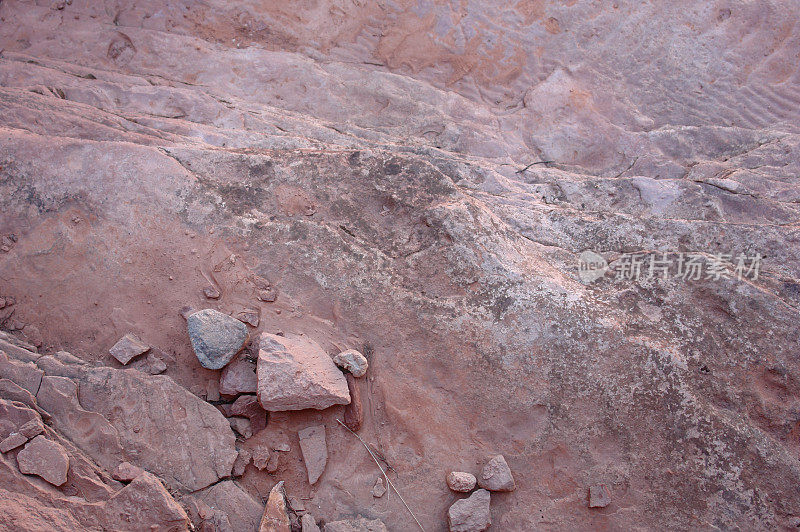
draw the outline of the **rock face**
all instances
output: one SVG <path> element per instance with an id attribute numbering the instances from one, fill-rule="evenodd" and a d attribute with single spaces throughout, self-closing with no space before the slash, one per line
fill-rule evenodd
<path id="1" fill-rule="evenodd" d="M 336 355 L 333 360 L 336 365 L 358 378 L 362 377 L 366 374 L 368 367 L 368 362 L 365 356 L 356 350 L 350 349 Z"/>
<path id="2" fill-rule="evenodd" d="M 516 489 L 516 485 L 509 467 L 502 455 L 497 455 L 490 459 L 483 468 L 480 475 L 477 480 L 479 486 L 490 491 L 512 491 Z"/>
<path id="3" fill-rule="evenodd" d="M 484 489 L 479 489 L 467 498 L 456 501 L 450 508 L 448 512 L 449 531 L 453 532 L 480 532 L 488 529 L 491 524 L 490 501 L 490 492 Z"/>
<path id="4" fill-rule="evenodd" d="M 20 472 L 39 476 L 54 486 L 62 486 L 67 480 L 67 475 L 69 467 L 69 456 L 62 446 L 48 439 L 41 434 L 29 442 L 25 446 L 17 455 L 17 460 Z"/>
<path id="5" fill-rule="evenodd" d="M 477 481 L 476 477 L 470 473 L 462 472 L 449 472 L 446 478 L 447 485 L 450 489 L 457 492 L 470 492 L 475 488 Z"/>
<path id="6" fill-rule="evenodd" d="M 150 350 L 150 346 L 141 341 L 137 336 L 131 333 L 128 333 L 121 338 L 116 344 L 109 349 L 109 353 L 123 365 L 128 364 L 133 358 Z"/>
<path id="7" fill-rule="evenodd" d="M 258 382 L 258 399 L 266 411 L 278 411 L 312 409 L 322 410 L 334 405 L 346 404 L 350 402 L 346 379 L 326 353 L 316 344 L 300 338 L 287 338 L 263 332 L 259 340 L 259 355 L 257 368 Z"/>
<path id="8" fill-rule="evenodd" d="M 325 427 L 324 424 L 303 429 L 298 432 L 299 442 L 308 476 L 308 480 L 311 485 L 315 484 L 324 471 L 327 463 L 328 456 Z"/>
<path id="9" fill-rule="evenodd" d="M 291 532 L 290 522 L 287 511 L 285 490 L 283 481 L 279 481 L 271 490 L 260 523 L 259 532 Z"/>
<path id="10" fill-rule="evenodd" d="M 192 346 L 197 357 L 203 367 L 214 370 L 221 369 L 243 348 L 248 336 L 247 326 L 239 320 L 213 309 L 205 309 L 189 315 L 187 319 L 187 326 Z"/>
<path id="11" fill-rule="evenodd" d="M 178 492 L 218 482 L 234 437 L 222 416 L 193 405 L 215 374 L 196 363 L 179 311 L 182 307 L 259 308 L 263 331 L 312 334 L 331 355 L 345 346 L 371 346 L 369 374 L 360 380 L 367 442 L 381 446 L 400 474 L 398 487 L 427 530 L 440 530 L 451 501 L 442 480 L 451 464 L 470 463 L 488 448 L 513 451 L 517 490 L 497 498 L 496 520 L 509 530 L 561 529 L 791 530 L 800 504 L 797 415 L 800 392 L 800 247 L 798 243 L 800 152 L 800 3 L 789 0 L 645 2 L 554 1 L 470 2 L 208 2 L 199 10 L 191 3 L 148 0 L 104 2 L 2 0 L 0 15 L 0 328 L 27 343 L 68 350 L 89 364 L 115 363 L 105 352 L 127 330 L 147 331 L 147 342 L 175 351 L 168 370 L 177 389 L 142 376 L 155 400 L 148 404 L 116 387 L 99 395 L 73 363 L 54 373 L 48 356 L 14 343 L 0 347 L 30 380 L 0 375 L 2 397 L 51 420 L 74 470 L 82 454 L 87 461 L 83 486 L 63 493 L 17 471 L 16 449 L 0 456 L 2 515 L 15 529 L 128 530 L 114 494 L 125 491 L 133 522 L 146 515 L 180 519 L 167 505 L 134 504 L 138 494 L 107 476 L 123 459 L 147 468 Z M 326 423 L 331 451 L 314 514 L 328 522 L 377 504 L 388 529 L 407 530 L 409 517 L 403 505 L 372 499 L 373 463 L 358 441 L 338 428 L 339 407 L 277 415 L 269 423 L 291 435 L 311 424 Z M 625 489 L 625 511 L 588 511 L 586 488 L 600 479 Z M 306 483 L 297 448 L 281 457 L 288 486 Z M 759 275 L 737 278 L 738 255 L 746 256 L 745 271 L 760 256 Z M 323 489 L 335 469 L 341 492 L 354 494 L 346 502 Z M 141 462 L 164 445 L 157 473 Z M 207 300 L 201 289 L 218 286 L 219 300 Z M 589 283 L 579 273 L 589 267 L 602 274 Z M 587 249 L 597 262 L 580 262 Z"/>

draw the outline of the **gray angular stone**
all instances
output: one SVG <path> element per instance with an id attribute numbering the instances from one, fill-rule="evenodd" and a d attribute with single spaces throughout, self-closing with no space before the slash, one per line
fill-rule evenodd
<path id="1" fill-rule="evenodd" d="M 187 319 L 187 328 L 195 354 L 203 367 L 214 370 L 223 368 L 243 347 L 248 337 L 247 325 L 238 320 L 213 309 L 204 309 L 190 315 Z"/>
<path id="2" fill-rule="evenodd" d="M 480 532 L 488 529 L 491 524 L 490 503 L 490 492 L 484 489 L 479 489 L 473 493 L 470 497 L 456 501 L 448 511 L 448 522 L 450 532 Z"/>

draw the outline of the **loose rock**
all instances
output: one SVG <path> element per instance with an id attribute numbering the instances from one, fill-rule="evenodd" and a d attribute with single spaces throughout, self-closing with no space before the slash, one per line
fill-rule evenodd
<path id="1" fill-rule="evenodd" d="M 448 512 L 448 516 L 449 528 L 451 532 L 479 532 L 488 529 L 491 524 L 490 503 L 490 492 L 484 489 L 479 489 L 473 493 L 470 497 L 456 501 L 450 508 Z"/>
<path id="2" fill-rule="evenodd" d="M 347 371 L 357 378 L 362 377 L 366 374 L 368 367 L 368 360 L 359 351 L 352 349 L 339 353 L 334 358 L 335 364 L 344 370 Z"/>
<path id="3" fill-rule="evenodd" d="M 17 455 L 17 460 L 20 472 L 39 476 L 54 486 L 60 486 L 66 483 L 69 466 L 69 458 L 67 453 L 61 445 L 46 438 L 42 435 L 38 435 L 25 446 Z"/>
<path id="4" fill-rule="evenodd" d="M 478 485 L 482 488 L 492 491 L 513 491 L 516 487 L 510 468 L 502 455 L 497 455 L 489 460 L 484 467 L 478 480 Z"/>
<path id="5" fill-rule="evenodd" d="M 372 489 L 372 496 L 378 498 L 383 497 L 387 490 L 384 482 L 383 477 L 378 477 Z"/>
<path id="6" fill-rule="evenodd" d="M 135 335 L 131 333 L 128 333 L 121 338 L 115 345 L 110 348 L 109 353 L 121 363 L 124 365 L 128 364 L 133 358 L 150 350 L 150 346 L 146 344 Z"/>
<path id="7" fill-rule="evenodd" d="M 224 368 L 220 377 L 219 386 L 219 392 L 224 395 L 253 394 L 257 393 L 257 385 L 256 364 L 247 359 L 244 354 L 240 354 Z"/>
<path id="8" fill-rule="evenodd" d="M 249 439 L 253 434 L 250 421 L 249 419 L 241 417 L 233 417 L 228 419 L 232 428 L 245 439 Z"/>
<path id="9" fill-rule="evenodd" d="M 253 434 L 256 434 L 265 428 L 267 423 L 267 413 L 260 405 L 256 396 L 250 395 L 241 396 L 231 405 L 230 412 L 232 416 L 243 416 L 249 418 Z"/>
<path id="10" fill-rule="evenodd" d="M 253 327 L 258 327 L 260 322 L 259 311 L 252 309 L 247 309 L 242 311 L 237 314 L 237 319 Z"/>
<path id="11" fill-rule="evenodd" d="M 145 471 L 143 469 L 127 462 L 121 462 L 112 473 L 112 478 L 122 482 L 129 482 L 135 479 Z"/>
<path id="12" fill-rule="evenodd" d="M 25 423 L 0 442 L 0 452 L 5 453 L 22 445 L 35 436 L 43 432 L 44 431 L 44 427 L 38 415 L 36 418 L 32 419 Z"/>
<path id="13" fill-rule="evenodd" d="M 248 450 L 244 449 L 239 449 L 237 457 L 234 463 L 232 472 L 233 476 L 238 477 L 242 476 L 252 459 L 252 454 Z"/>
<path id="14" fill-rule="evenodd" d="M 603 508 L 607 506 L 611 503 L 611 493 L 605 484 L 590 486 L 589 489 L 589 502 L 588 506 L 591 508 Z"/>
<path id="15" fill-rule="evenodd" d="M 238 320 L 213 309 L 204 309 L 190 315 L 187 320 L 188 331 L 195 354 L 203 367 L 214 370 L 223 368 L 243 347 L 248 337 L 247 325 Z"/>
<path id="16" fill-rule="evenodd" d="M 469 473 L 463 472 L 451 472 L 447 475 L 446 480 L 447 484 L 450 489 L 457 492 L 470 492 L 475 488 L 477 480 L 475 476 Z"/>
<path id="17" fill-rule="evenodd" d="M 309 483 L 313 485 L 317 481 L 324 471 L 327 461 L 328 454 L 327 450 L 325 429 L 325 425 L 319 425 L 306 428 L 298 432 L 300 446 L 307 471 Z"/>
<path id="18" fill-rule="evenodd" d="M 257 469 L 262 470 L 266 467 L 270 459 L 270 452 L 267 448 L 259 447 L 252 452 L 253 462 Z"/>
<path id="19" fill-rule="evenodd" d="M 286 506 L 286 499 L 284 486 L 284 482 L 280 480 L 272 489 L 269 496 L 260 525 L 260 532 L 290 532 L 291 528 Z"/>
<path id="20" fill-rule="evenodd" d="M 291 339 L 262 332 L 257 369 L 258 383 L 258 398 L 263 407 L 269 411 L 281 411 L 309 409 L 324 409 L 337 404 L 350 404 L 350 398 L 345 377 L 337 368 L 328 355 L 316 344 L 300 338 Z"/>

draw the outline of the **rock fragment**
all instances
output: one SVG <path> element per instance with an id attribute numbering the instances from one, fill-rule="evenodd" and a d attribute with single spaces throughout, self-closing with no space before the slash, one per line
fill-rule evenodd
<path id="1" fill-rule="evenodd" d="M 366 374 L 368 367 L 368 362 L 365 356 L 358 351 L 353 349 L 349 349 L 336 355 L 333 360 L 336 365 L 356 377 L 362 377 Z"/>
<path id="2" fill-rule="evenodd" d="M 240 435 L 245 439 L 249 439 L 253 434 L 251 424 L 249 419 L 241 417 L 230 417 L 229 420 L 231 426 L 234 431 Z"/>
<path id="3" fill-rule="evenodd" d="M 128 462 L 121 462 L 112 473 L 112 478 L 121 482 L 130 482 L 140 476 L 144 471 L 143 469 Z"/>
<path id="4" fill-rule="evenodd" d="M 349 404 L 350 400 L 346 379 L 326 353 L 318 345 L 307 340 L 296 338 L 292 339 L 262 332 L 259 345 L 260 348 L 257 369 L 259 401 L 267 411 L 278 411 L 299 410 L 311 408 L 321 410 L 337 404 Z"/>
<path id="5" fill-rule="evenodd" d="M 594 485 L 589 487 L 589 500 L 588 507 L 593 508 L 603 508 L 607 506 L 611 503 L 611 493 L 605 484 L 601 484 L 599 485 Z"/>
<path id="6" fill-rule="evenodd" d="M 372 489 L 372 493 L 373 497 L 378 498 L 383 497 L 387 490 L 384 482 L 383 477 L 378 477 Z"/>
<path id="7" fill-rule="evenodd" d="M 475 476 L 466 472 L 454 472 L 449 472 L 446 478 L 447 485 L 452 490 L 458 492 L 470 492 L 475 488 L 477 481 Z"/>
<path id="8" fill-rule="evenodd" d="M 213 309 L 204 309 L 190 315 L 187 319 L 187 327 L 193 349 L 198 359 L 203 367 L 214 370 L 223 368 L 243 347 L 248 337 L 247 325 L 238 320 Z"/>
<path id="9" fill-rule="evenodd" d="M 253 327 L 258 327 L 260 320 L 259 311 L 254 309 L 245 309 L 237 314 L 237 319 Z"/>
<path id="10" fill-rule="evenodd" d="M 109 353 L 117 360 L 124 365 L 128 364 L 132 359 L 150 350 L 150 346 L 146 344 L 133 333 L 128 333 L 121 338 L 116 344 L 109 349 Z"/>
<path id="11" fill-rule="evenodd" d="M 256 468 L 260 470 L 264 470 L 267 466 L 270 460 L 270 452 L 267 448 L 259 447 L 252 452 L 253 462 Z"/>
<path id="12" fill-rule="evenodd" d="M 0 442 L 0 452 L 5 453 L 22 445 L 31 439 L 44 431 L 44 427 L 39 417 L 38 416 L 22 425 Z"/>
<path id="13" fill-rule="evenodd" d="M 202 289 L 203 294 L 206 298 L 214 300 L 219 298 L 221 296 L 221 292 L 215 286 L 209 285 Z"/>
<path id="14" fill-rule="evenodd" d="M 267 413 L 260 405 L 256 396 L 252 395 L 245 395 L 240 397 L 231 405 L 230 412 L 232 416 L 242 416 L 248 418 L 251 425 L 252 433 L 256 434 L 265 428 L 267 423 Z"/>
<path id="15" fill-rule="evenodd" d="M 223 369 L 219 382 L 219 392 L 223 395 L 254 394 L 257 392 L 257 385 L 256 364 L 250 361 L 244 354 L 240 354 Z"/>
<path id="16" fill-rule="evenodd" d="M 17 455 L 17 460 L 20 472 L 39 476 L 54 486 L 60 486 L 66 483 L 69 466 L 69 457 L 65 449 L 59 444 L 46 438 L 42 435 L 38 435 L 25 446 Z"/>
<path id="17" fill-rule="evenodd" d="M 278 452 L 273 452 L 270 457 L 268 462 L 266 466 L 266 471 L 272 474 L 278 471 L 279 465 L 280 456 Z"/>
<path id="18" fill-rule="evenodd" d="M 351 399 L 351 403 L 345 406 L 343 421 L 345 425 L 354 432 L 358 432 L 363 424 L 364 416 L 360 390 L 355 378 L 351 373 L 346 373 L 346 379 Z"/>
<path id="19" fill-rule="evenodd" d="M 312 514 L 307 513 L 302 515 L 301 522 L 301 532 L 320 532 L 320 529 L 315 520 Z"/>
<path id="20" fill-rule="evenodd" d="M 496 455 L 487 462 L 482 471 L 478 479 L 478 485 L 482 488 L 492 491 L 513 491 L 516 487 L 510 468 L 502 455 Z"/>
<path id="21" fill-rule="evenodd" d="M 280 481 L 274 486 L 270 492 L 260 524 L 260 528 L 259 532 L 291 532 L 291 527 L 286 505 L 286 499 L 284 486 L 284 482 Z"/>
<path id="22" fill-rule="evenodd" d="M 456 501 L 448 511 L 448 516 L 449 530 L 452 532 L 479 532 L 488 529 L 491 524 L 490 503 L 490 492 L 484 489 L 479 489 L 467 498 Z"/>
<path id="23" fill-rule="evenodd" d="M 248 450 L 244 449 L 239 449 L 237 457 L 234 463 L 232 473 L 234 477 L 239 477 L 243 475 L 245 471 L 247 466 L 251 462 L 252 458 L 252 454 Z"/>
<path id="24" fill-rule="evenodd" d="M 318 425 L 303 429 L 298 432 L 300 446 L 307 471 L 309 483 L 313 485 L 317 481 L 324 471 L 327 461 L 328 456 L 326 440 L 325 425 Z"/>

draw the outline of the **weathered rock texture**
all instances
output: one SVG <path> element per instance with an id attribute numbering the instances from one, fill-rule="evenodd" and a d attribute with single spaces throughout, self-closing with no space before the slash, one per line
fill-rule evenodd
<path id="1" fill-rule="evenodd" d="M 449 530 L 452 532 L 481 532 L 489 528 L 491 524 L 490 501 L 490 492 L 484 489 L 479 489 L 472 494 L 467 498 L 458 500 L 452 505 L 448 511 L 448 518 Z"/>
<path id="2" fill-rule="evenodd" d="M 487 453 L 502 453 L 514 467 L 517 489 L 492 500 L 496 530 L 785 529 L 796 527 L 800 504 L 798 452 L 800 257 L 797 228 L 800 205 L 800 4 L 786 0 L 443 2 L 207 2 L 170 1 L 56 2 L 2 0 L 0 15 L 0 327 L 46 354 L 64 349 L 91 364 L 109 362 L 105 349 L 130 330 L 147 331 L 147 342 L 170 349 L 169 377 L 155 378 L 132 370 L 31 368 L 26 358 L 0 376 L 0 390 L 31 411 L 48 411 L 74 468 L 81 452 L 106 473 L 124 459 L 162 477 L 172 489 L 201 489 L 229 474 L 235 451 L 229 424 L 197 398 L 215 375 L 197 365 L 179 310 L 212 305 L 228 315 L 258 307 L 260 332 L 308 335 L 329 354 L 357 344 L 370 359 L 370 370 L 361 383 L 365 419 L 359 435 L 387 455 L 404 497 L 427 530 L 440 530 L 453 496 L 441 480 L 451 464 L 481 464 Z M 391 530 L 408 528 L 409 517 L 402 505 L 371 497 L 376 466 L 360 442 L 336 423 L 341 407 L 273 416 L 261 439 L 323 422 L 329 429 L 330 460 L 308 506 L 328 523 L 358 515 L 379 515 Z M 100 480 L 95 505 L 19 474 L 12 451 L 0 457 L 2 517 L 11 529 L 130 529 L 115 513 L 138 493 L 111 480 Z M 697 252 L 707 263 L 718 254 L 766 255 L 757 279 L 656 277 L 638 282 L 611 273 L 587 285 L 578 276 L 578 255 L 592 249 L 616 268 L 624 252 Z M 308 485 L 295 448 L 280 460 L 289 490 L 299 494 Z M 609 511 L 587 508 L 587 489 L 602 481 L 615 496 Z M 242 489 L 264 498 L 274 479 L 255 469 Z M 144 515 L 182 519 L 165 504 Z M 201 289 L 218 285 L 221 298 L 208 301 Z M 26 349 L 9 343 L 8 356 Z"/>
<path id="3" fill-rule="evenodd" d="M 257 370 L 258 380 L 258 400 L 267 411 L 278 411 L 310 409 L 322 410 L 331 406 L 351 403 L 346 378 L 320 346 L 304 338 L 287 338 L 262 332 L 259 342 L 259 354 Z"/>
<path id="4" fill-rule="evenodd" d="M 241 321 L 213 309 L 205 309 L 187 316 L 187 327 L 192 346 L 198 359 L 203 367 L 214 370 L 223 368 L 243 348 L 248 336 L 247 327 Z"/>

